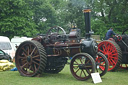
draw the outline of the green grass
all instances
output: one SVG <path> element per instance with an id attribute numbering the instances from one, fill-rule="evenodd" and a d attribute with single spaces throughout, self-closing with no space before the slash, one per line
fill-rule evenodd
<path id="1" fill-rule="evenodd" d="M 0 72 L 0 85 L 94 85 L 94 82 L 93 84 L 92 79 L 90 79 L 86 81 L 80 81 L 75 79 L 70 72 L 69 65 L 66 65 L 64 69 L 58 74 L 45 74 L 43 73 L 41 77 L 26 77 L 20 76 L 19 72 L 17 71 L 8 71 Z M 107 74 L 102 77 L 102 81 L 104 82 L 101 83 L 96 84 L 98 85 L 126 85 L 128 82 L 128 70 L 119 70 L 115 72 L 107 72 Z"/>

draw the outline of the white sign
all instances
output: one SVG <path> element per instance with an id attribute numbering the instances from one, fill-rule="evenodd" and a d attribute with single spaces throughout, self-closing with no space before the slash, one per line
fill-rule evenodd
<path id="1" fill-rule="evenodd" d="M 100 73 L 91 73 L 91 74 L 93 81 L 95 84 L 98 83 L 102 82 L 101 78 L 99 74 Z"/>

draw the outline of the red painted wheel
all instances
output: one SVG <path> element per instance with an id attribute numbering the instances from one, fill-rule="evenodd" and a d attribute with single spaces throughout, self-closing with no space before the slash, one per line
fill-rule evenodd
<path id="1" fill-rule="evenodd" d="M 106 74 L 107 73 L 109 64 L 107 59 L 105 55 L 99 52 L 97 53 L 96 62 L 96 71 L 99 72 L 100 76 L 102 76 Z"/>
<path id="2" fill-rule="evenodd" d="M 95 65 L 96 67 L 94 59 L 88 54 L 86 53 L 79 53 L 75 55 L 74 55 L 71 61 L 70 68 L 72 74 L 75 78 L 79 80 L 84 80 L 82 81 L 89 79 L 91 77 L 91 73 L 94 73 L 95 71 Z"/>
<path id="3" fill-rule="evenodd" d="M 115 41 L 106 40 L 104 41 L 102 41 L 102 42 L 98 44 L 98 51 L 103 53 L 107 58 L 109 63 L 109 66 L 108 71 L 114 71 L 120 66 L 122 58 L 122 53 L 120 47 L 118 46 L 119 45 L 114 42 Z"/>
<path id="4" fill-rule="evenodd" d="M 120 64 L 120 68 L 124 69 L 128 69 L 128 64 Z"/>
<path id="5" fill-rule="evenodd" d="M 19 72 L 22 76 L 27 76 L 31 77 L 36 76 L 39 74 L 41 74 L 44 70 L 47 62 L 47 58 L 46 53 L 44 47 L 38 42 L 33 40 L 31 41 L 26 41 L 20 44 L 16 52 L 15 61 L 16 66 Z"/>

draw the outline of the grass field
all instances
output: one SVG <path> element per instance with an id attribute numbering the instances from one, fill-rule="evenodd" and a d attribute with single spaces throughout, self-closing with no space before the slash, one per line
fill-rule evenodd
<path id="1" fill-rule="evenodd" d="M 94 85 L 94 82 L 93 84 L 92 79 L 90 79 L 86 81 L 80 81 L 75 79 L 70 72 L 69 65 L 66 65 L 64 69 L 58 74 L 47 74 L 43 73 L 41 77 L 26 77 L 20 76 L 19 72 L 17 71 L 8 71 L 0 72 L 0 85 Z M 119 69 L 118 71 L 114 72 L 107 72 L 107 74 L 102 77 L 102 83 L 98 83 L 95 85 L 127 85 L 128 83 L 128 70 L 121 70 Z"/>

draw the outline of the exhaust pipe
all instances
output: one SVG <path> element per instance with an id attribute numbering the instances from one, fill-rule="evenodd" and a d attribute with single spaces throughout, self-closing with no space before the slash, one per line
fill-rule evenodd
<path id="1" fill-rule="evenodd" d="M 90 39 L 92 33 L 91 32 L 91 28 L 90 17 L 91 9 L 84 9 L 83 12 L 84 12 L 85 22 L 85 29 L 86 33 L 85 38 Z"/>

